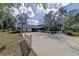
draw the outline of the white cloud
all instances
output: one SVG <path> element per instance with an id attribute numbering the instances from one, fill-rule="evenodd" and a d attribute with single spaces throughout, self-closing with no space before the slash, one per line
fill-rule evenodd
<path id="1" fill-rule="evenodd" d="M 19 9 L 21 14 L 22 13 L 27 13 L 27 9 L 24 5 L 23 3 L 22 5 Z"/>
<path id="2" fill-rule="evenodd" d="M 28 19 L 27 21 L 29 25 L 38 25 L 39 23 L 39 21 L 34 19 Z"/>
<path id="3" fill-rule="evenodd" d="M 59 11 L 57 10 L 61 7 L 63 7 L 69 4 L 70 3 L 50 3 L 52 4 L 47 4 L 49 5 L 48 8 L 49 10 L 47 11 L 49 11 L 53 10 L 54 12 Z"/>
<path id="4" fill-rule="evenodd" d="M 48 3 L 48 8 L 46 9 L 44 9 L 42 4 L 38 4 L 37 7 L 36 15 L 37 13 L 38 15 L 38 12 L 42 11 L 43 13 L 47 13 L 52 10 L 55 12 L 59 9 L 58 8 L 60 8 L 60 7 L 68 5 L 70 3 Z M 28 13 L 29 17 L 34 17 L 35 15 L 35 14 L 32 9 L 31 7 L 27 8 L 23 5 L 25 4 L 23 2 L 22 5 L 19 9 L 21 13 Z M 19 12 L 17 8 L 12 7 L 12 8 L 14 12 L 12 13 L 15 17 L 18 13 L 19 15 Z M 57 10 L 55 7 L 57 6 Z"/>
<path id="5" fill-rule="evenodd" d="M 37 9 L 41 10 L 45 10 L 44 9 L 42 4 L 38 4 L 37 7 Z"/>
<path id="6" fill-rule="evenodd" d="M 71 3 L 62 3 L 63 6 L 69 5 Z"/>
<path id="7" fill-rule="evenodd" d="M 36 11 L 35 13 L 38 14 L 40 12 Z"/>
<path id="8" fill-rule="evenodd" d="M 43 11 L 44 13 L 48 13 L 48 12 L 53 10 L 55 12 L 61 7 L 68 5 L 70 3 L 48 3 L 48 5 L 47 9 L 44 9 L 42 4 L 38 4 L 37 7 L 38 12 L 39 11 Z"/>
<path id="9" fill-rule="evenodd" d="M 14 12 L 11 13 L 15 16 L 19 14 L 20 13 L 27 13 L 29 17 L 34 17 L 35 15 L 35 14 L 32 9 L 31 7 L 26 8 L 24 5 L 23 3 L 22 5 L 19 9 L 12 7 L 12 8 Z"/>
<path id="10" fill-rule="evenodd" d="M 28 9 L 27 13 L 29 16 L 30 17 L 34 17 L 35 15 L 35 14 L 30 6 L 29 8 L 28 6 L 27 11 Z"/>
<path id="11" fill-rule="evenodd" d="M 12 13 L 15 16 L 19 14 L 19 12 L 21 13 L 27 13 L 27 14 L 29 17 L 32 17 L 32 18 L 34 17 L 37 16 L 35 15 L 36 13 L 37 15 L 40 14 L 40 16 L 36 18 L 42 17 L 43 16 L 42 13 L 46 14 L 46 13 L 48 13 L 48 12 L 53 10 L 55 13 L 59 8 L 68 5 L 69 3 L 48 3 L 48 8 L 46 9 L 44 9 L 42 4 L 40 4 L 36 6 L 36 11 L 33 11 L 32 7 L 35 7 L 35 6 L 29 6 L 29 7 L 24 6 L 24 3 L 22 3 L 22 6 L 19 8 L 19 10 L 17 8 L 12 8 L 15 11 Z M 39 23 L 38 19 L 35 20 L 35 19 L 28 20 L 28 24 L 32 24 L 32 25 L 38 25 Z M 19 10 L 21 10 L 19 11 Z M 34 13 L 34 12 L 36 12 Z"/>
<path id="12" fill-rule="evenodd" d="M 15 15 L 19 14 L 19 12 L 17 8 L 12 7 L 10 13 L 14 15 L 12 16 L 17 16 Z"/>

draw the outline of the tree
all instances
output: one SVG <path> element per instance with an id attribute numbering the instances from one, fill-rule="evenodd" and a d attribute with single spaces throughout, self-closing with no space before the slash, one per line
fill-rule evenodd
<path id="1" fill-rule="evenodd" d="M 61 20 L 61 31 L 62 31 L 64 27 L 63 24 L 64 26 L 63 22 L 65 17 L 67 17 L 68 13 L 67 15 L 67 11 L 64 7 L 60 7 L 62 8 L 58 8 L 60 9 L 58 10 L 59 16 Z"/>
<path id="2" fill-rule="evenodd" d="M 49 31 L 55 30 L 53 31 L 58 30 L 59 22 L 58 24 L 57 16 L 56 18 L 57 13 L 55 13 L 52 11 L 49 12 L 49 13 L 45 15 L 44 20 L 44 25 L 47 29 Z"/>
<path id="3" fill-rule="evenodd" d="M 27 24 L 27 19 L 29 18 L 27 14 L 26 13 L 22 13 L 18 15 L 17 14 L 17 19 L 18 17 L 19 22 L 22 26 L 21 27 L 21 33 L 23 33 L 23 25 L 26 24 Z"/>
<path id="4" fill-rule="evenodd" d="M 47 14 L 45 14 L 44 20 L 44 24 L 46 28 L 47 26 L 47 30 L 50 31 L 51 31 L 52 27 L 52 11 L 51 11 Z"/>
<path id="5" fill-rule="evenodd" d="M 70 28 L 70 26 L 72 26 L 74 24 L 79 24 L 79 13 L 77 13 L 77 14 L 73 16 L 69 16 L 64 22 L 65 28 Z"/>
<path id="6" fill-rule="evenodd" d="M 8 23 L 6 24 L 8 29 L 9 28 L 12 27 L 10 28 L 15 27 L 10 24 L 12 24 L 16 23 L 15 22 L 14 18 L 10 12 L 10 8 L 15 7 L 16 9 L 18 4 L 16 3 L 8 3 L 10 4 L 6 3 L 2 3 L 1 5 L 0 3 L 0 14 L 1 18 L 0 16 L 1 19 L 0 20 L 4 21 L 3 22 L 3 26 L 5 21 L 6 22 Z M 1 22 L 1 24 L 2 24 L 2 23 Z M 7 26 L 7 24 L 8 24 L 8 25 Z M 11 25 L 11 26 L 10 27 L 10 25 Z"/>

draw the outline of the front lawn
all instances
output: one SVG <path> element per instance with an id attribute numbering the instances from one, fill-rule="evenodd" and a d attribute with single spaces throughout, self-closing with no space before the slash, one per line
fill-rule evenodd
<path id="1" fill-rule="evenodd" d="M 20 34 L 15 34 L 4 32 L 0 32 L 0 56 L 3 55 L 1 56 L 9 55 L 7 56 L 13 55 L 11 56 L 15 55 L 15 56 L 19 55 L 17 56 L 22 55 L 21 53 L 21 49 L 19 43 L 21 43 L 23 41 L 22 38 L 18 35 Z"/>

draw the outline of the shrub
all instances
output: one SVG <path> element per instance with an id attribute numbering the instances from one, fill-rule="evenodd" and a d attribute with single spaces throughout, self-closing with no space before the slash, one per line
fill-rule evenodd
<path id="1" fill-rule="evenodd" d="M 79 36 L 79 32 L 72 32 L 71 35 L 74 36 Z"/>
<path id="2" fill-rule="evenodd" d="M 66 34 L 71 35 L 72 30 L 64 30 L 63 32 Z"/>
<path id="3" fill-rule="evenodd" d="M 0 29 L 2 29 L 2 25 L 0 23 Z"/>
<path id="4" fill-rule="evenodd" d="M 71 26 L 70 29 L 71 29 L 75 32 L 79 32 L 79 24 L 75 24 Z"/>
<path id="5" fill-rule="evenodd" d="M 67 29 L 63 30 L 64 33 L 68 35 L 75 36 L 79 36 L 79 32 L 75 32 L 71 30 L 65 30 Z"/>

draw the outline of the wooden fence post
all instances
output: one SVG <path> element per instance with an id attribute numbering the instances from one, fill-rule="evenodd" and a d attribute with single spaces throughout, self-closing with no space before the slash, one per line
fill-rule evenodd
<path id="1" fill-rule="evenodd" d="M 32 35 L 30 33 L 30 46 L 32 46 Z"/>

